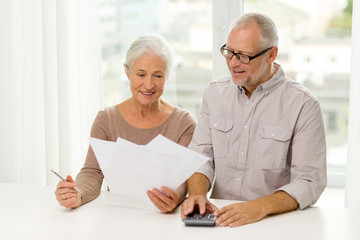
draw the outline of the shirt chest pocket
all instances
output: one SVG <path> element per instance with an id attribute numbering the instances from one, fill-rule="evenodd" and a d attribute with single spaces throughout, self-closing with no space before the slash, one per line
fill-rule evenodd
<path id="1" fill-rule="evenodd" d="M 231 130 L 233 127 L 233 120 L 219 117 L 210 117 L 210 125 L 211 135 L 213 147 L 214 156 L 217 157 L 223 157 L 226 155 L 229 143 L 230 138 Z"/>
<path id="2" fill-rule="evenodd" d="M 289 148 L 290 140 L 292 134 L 291 130 L 286 128 L 280 127 L 270 126 L 266 126 L 261 129 L 259 136 L 256 146 L 257 150 L 258 148 L 257 155 L 257 161 L 262 169 L 278 169 L 285 168 L 287 156 Z"/>

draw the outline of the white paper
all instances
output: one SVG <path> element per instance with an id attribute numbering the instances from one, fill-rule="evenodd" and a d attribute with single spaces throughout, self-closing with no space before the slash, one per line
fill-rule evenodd
<path id="1" fill-rule="evenodd" d="M 155 188 L 160 189 L 163 185 L 175 190 L 184 182 L 206 162 L 208 158 L 198 153 L 176 143 L 159 134 L 159 135 L 146 145 L 138 145 L 120 138 L 118 138 L 116 143 L 93 138 L 89 139 L 92 148 L 98 161 L 111 192 L 139 200 L 145 203 L 149 206 L 153 206 L 145 191 Z"/>

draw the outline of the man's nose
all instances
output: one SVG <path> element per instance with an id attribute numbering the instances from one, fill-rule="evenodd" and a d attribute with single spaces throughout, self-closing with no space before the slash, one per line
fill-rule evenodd
<path id="1" fill-rule="evenodd" d="M 241 62 L 237 59 L 235 55 L 229 60 L 229 65 L 232 66 L 237 66 L 241 64 Z"/>

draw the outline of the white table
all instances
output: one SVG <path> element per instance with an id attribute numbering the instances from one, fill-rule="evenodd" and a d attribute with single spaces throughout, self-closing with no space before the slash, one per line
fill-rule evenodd
<path id="1" fill-rule="evenodd" d="M 179 210 L 172 214 L 164 214 L 155 211 L 125 207 L 126 202 L 122 197 L 105 191 L 95 200 L 77 209 L 72 210 L 61 207 L 55 199 L 54 188 L 47 187 L 15 184 L 0 183 L 0 240 L 21 239 L 47 239 L 51 240 L 82 239 L 95 239 L 99 240 L 118 239 L 218 239 L 230 239 L 255 240 L 270 239 L 279 240 L 283 239 L 302 240 L 360 240 L 360 226 L 359 222 L 360 210 L 356 210 L 333 208 L 320 208 L 314 207 L 279 215 L 268 217 L 259 222 L 235 228 L 209 227 L 186 227 L 181 220 Z M 219 207 L 229 204 L 232 201 L 218 200 L 211 201 Z"/>

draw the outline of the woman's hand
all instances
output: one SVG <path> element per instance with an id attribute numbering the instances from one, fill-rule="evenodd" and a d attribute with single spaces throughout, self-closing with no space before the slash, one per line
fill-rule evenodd
<path id="1" fill-rule="evenodd" d="M 76 208 L 80 206 L 81 202 L 82 195 L 74 189 L 73 189 L 76 185 L 74 181 L 71 176 L 67 176 L 67 181 L 62 181 L 58 183 L 57 188 L 55 192 L 56 198 L 60 205 L 65 207 L 68 208 Z"/>
<path id="2" fill-rule="evenodd" d="M 161 212 L 165 213 L 173 211 L 177 206 L 179 202 L 180 199 L 177 193 L 171 189 L 166 187 L 161 187 L 160 192 L 159 190 L 155 188 L 150 191 L 151 190 L 146 191 L 149 198 L 153 203 Z"/>

